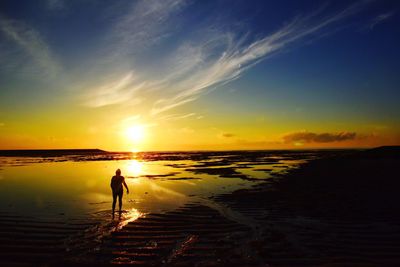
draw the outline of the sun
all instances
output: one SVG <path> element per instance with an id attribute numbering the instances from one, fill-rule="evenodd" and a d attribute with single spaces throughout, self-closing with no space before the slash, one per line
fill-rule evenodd
<path id="1" fill-rule="evenodd" d="M 134 125 L 136 126 L 132 126 L 126 129 L 126 133 L 127 139 L 136 143 L 139 143 L 143 141 L 145 137 L 145 128 L 141 125 Z"/>

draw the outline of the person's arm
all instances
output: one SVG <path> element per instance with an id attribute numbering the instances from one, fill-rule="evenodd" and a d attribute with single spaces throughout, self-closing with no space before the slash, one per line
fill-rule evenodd
<path id="1" fill-rule="evenodd" d="M 125 179 L 124 177 L 123 184 L 125 187 L 127 191 L 127 194 L 129 194 L 129 190 L 125 181 Z"/>

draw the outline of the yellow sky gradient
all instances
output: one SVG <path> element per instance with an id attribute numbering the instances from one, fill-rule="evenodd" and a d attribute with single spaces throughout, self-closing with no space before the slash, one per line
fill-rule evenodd
<path id="1" fill-rule="evenodd" d="M 255 114 L 251 116 L 230 116 L 226 114 L 211 117 L 206 115 L 187 114 L 155 116 L 144 116 L 131 113 L 127 116 L 123 110 L 117 112 L 112 109 L 93 110 L 84 108 L 77 108 L 69 111 L 49 109 L 38 110 L 27 117 L 15 113 L 13 118 L 2 125 L 0 149 L 45 149 L 68 148 L 97 148 L 112 151 L 155 151 L 188 150 L 225 150 L 258 149 L 281 149 L 371 147 L 398 144 L 400 139 L 398 133 L 399 129 L 383 125 L 374 125 L 367 122 L 327 122 L 299 120 L 295 121 L 288 120 L 284 121 Z M 342 132 L 355 132 L 356 136 L 352 139 L 326 142 L 301 140 L 285 141 L 285 136 L 294 133 L 312 133 L 319 134 L 328 133 L 335 134 Z M 143 129 L 142 138 L 132 138 L 127 132 L 132 128 L 138 127 Z M 303 129 L 306 124 L 308 129 Z"/>

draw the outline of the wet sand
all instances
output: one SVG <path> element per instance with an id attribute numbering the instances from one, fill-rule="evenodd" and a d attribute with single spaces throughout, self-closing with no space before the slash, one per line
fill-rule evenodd
<path id="1" fill-rule="evenodd" d="M 254 247 L 270 266 L 400 266 L 400 197 L 399 193 L 400 184 L 399 178 L 400 147 L 385 147 L 341 156 L 331 157 L 310 162 L 282 177 L 276 177 L 272 183 L 260 186 L 258 190 L 240 190 L 234 193 L 218 196 L 216 199 L 243 213 L 249 213 L 249 207 L 253 207 L 249 215 L 257 218 L 264 227 Z"/>
<path id="2" fill-rule="evenodd" d="M 77 237 L 85 232 L 89 232 L 92 227 L 96 227 L 96 221 L 78 220 L 71 220 L 67 222 L 63 220 L 45 219 L 41 219 L 29 217 L 16 216 L 11 214 L 0 213 L 0 262 L 1 266 L 35 266 L 52 265 L 57 266 L 57 263 L 69 253 L 68 245 L 67 244 L 71 238 Z"/>
<path id="3" fill-rule="evenodd" d="M 252 189 L 243 189 L 230 193 L 215 195 L 209 198 L 193 197 L 191 202 L 169 212 L 143 214 L 136 221 L 124 221 L 125 213 L 121 222 L 100 221 L 95 218 L 91 221 L 76 218 L 66 221 L 49 220 L 17 216 L 11 213 L 0 213 L 0 228 L 1 266 L 106 266 L 114 265 L 125 266 L 400 266 L 400 231 L 398 183 L 399 148 L 383 148 L 369 151 L 335 152 L 326 153 L 323 159 L 318 159 L 259 183 Z M 264 164 L 262 154 L 250 154 L 224 158 L 220 153 L 215 155 L 216 160 L 205 162 L 204 158 L 194 153 L 191 157 L 197 158 L 197 166 L 180 165 L 175 167 L 189 170 L 194 173 L 215 173 L 226 179 L 240 174 L 231 165 L 234 160 L 242 166 Z M 261 166 L 262 170 L 269 173 L 272 169 Z M 279 160 L 268 159 L 269 163 L 276 164 Z M 208 160 L 213 156 L 207 155 Z M 173 173 L 170 178 L 175 179 Z"/>

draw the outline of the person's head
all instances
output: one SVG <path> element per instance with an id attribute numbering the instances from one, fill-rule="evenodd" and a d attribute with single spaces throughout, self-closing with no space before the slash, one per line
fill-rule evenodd
<path id="1" fill-rule="evenodd" d="M 116 174 L 117 176 L 121 175 L 121 170 L 119 169 L 116 170 Z"/>

